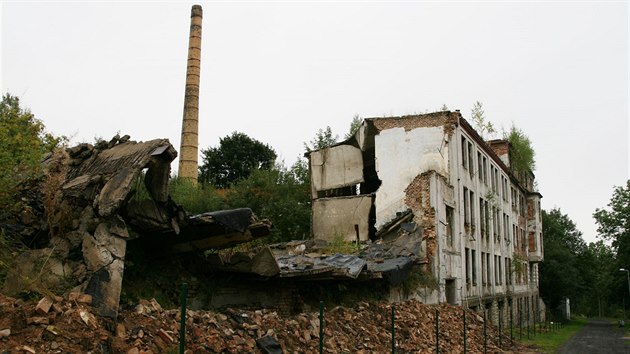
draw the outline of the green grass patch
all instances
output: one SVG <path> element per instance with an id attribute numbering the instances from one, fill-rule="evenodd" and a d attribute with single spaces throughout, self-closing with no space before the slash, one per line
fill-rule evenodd
<path id="1" fill-rule="evenodd" d="M 565 325 L 560 328 L 547 331 L 545 329 L 542 334 L 537 332 L 535 336 L 533 336 L 529 339 L 524 338 L 519 342 L 527 346 L 539 348 L 542 353 L 557 353 L 560 348 L 574 335 L 587 323 L 587 319 L 581 317 L 572 319 L 569 323 L 563 324 Z"/>

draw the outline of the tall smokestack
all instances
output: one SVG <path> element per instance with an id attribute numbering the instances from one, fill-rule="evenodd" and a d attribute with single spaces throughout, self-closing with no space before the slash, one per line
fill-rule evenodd
<path id="1" fill-rule="evenodd" d="M 198 176 L 198 122 L 199 100 L 200 67 L 201 51 L 202 15 L 202 7 L 199 5 L 193 5 L 191 11 L 191 19 L 186 80 L 184 105 L 181 136 L 179 167 L 178 173 L 180 177 L 185 179 L 196 185 Z"/>

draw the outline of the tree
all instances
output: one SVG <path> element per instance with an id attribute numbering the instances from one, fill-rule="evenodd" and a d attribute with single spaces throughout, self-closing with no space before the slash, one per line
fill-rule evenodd
<path id="1" fill-rule="evenodd" d="M 345 139 L 349 139 L 354 136 L 357 131 L 361 125 L 362 125 L 363 121 L 359 115 L 355 114 L 350 124 L 350 128 L 348 133 L 346 134 Z"/>
<path id="2" fill-rule="evenodd" d="M 495 132 L 494 125 L 486 119 L 485 114 L 482 103 L 478 101 L 476 101 L 471 111 L 471 119 L 475 127 L 475 129 L 484 140 L 486 139 L 486 134 L 489 134 L 491 137 Z M 445 104 L 443 108 L 447 107 Z"/>
<path id="3" fill-rule="evenodd" d="M 510 168 L 518 175 L 524 175 L 530 171 L 535 171 L 535 154 L 529 137 L 523 133 L 523 131 L 512 125 L 509 132 L 504 132 L 504 139 L 508 140 L 511 146 L 510 155 Z"/>
<path id="4" fill-rule="evenodd" d="M 0 105 L 0 210 L 10 213 L 20 209 L 19 186 L 29 180 L 40 176 L 42 171 L 41 160 L 45 153 L 49 152 L 67 140 L 65 137 L 57 137 L 45 131 L 45 127 L 42 121 L 38 120 L 29 110 L 20 107 L 20 99 L 7 93 L 2 98 Z M 5 217 L 8 215 L 0 215 L 0 218 Z"/>
<path id="5" fill-rule="evenodd" d="M 332 129 L 328 126 L 324 129 L 319 129 L 314 139 L 309 142 L 311 143 L 304 143 L 304 146 L 307 153 L 316 150 L 322 149 L 333 145 L 337 143 L 338 139 L 338 135 L 333 135 Z"/>
<path id="6" fill-rule="evenodd" d="M 231 133 L 233 134 L 220 139 L 219 147 L 213 147 L 202 150 L 203 160 L 203 164 L 200 168 L 200 181 L 210 183 L 218 188 L 226 188 L 238 181 L 248 178 L 253 171 L 260 170 L 269 170 L 274 166 L 276 155 L 275 151 L 269 146 L 242 133 L 236 132 Z"/>
<path id="7" fill-rule="evenodd" d="M 575 223 L 563 212 L 556 208 L 549 211 L 542 210 L 542 220 L 544 239 L 545 261 L 540 264 L 540 293 L 549 308 L 554 309 L 560 304 L 561 299 L 567 297 L 575 301 L 580 292 L 580 287 L 584 282 L 579 268 L 578 258 L 586 248 L 586 244 L 582 238 L 582 233 L 577 229 Z"/>
<path id="8" fill-rule="evenodd" d="M 273 224 L 272 236 L 266 242 L 276 242 L 310 238 L 310 228 L 311 206 L 310 183 L 304 178 L 304 163 L 300 160 L 289 169 L 279 165 L 270 170 L 254 170 L 248 179 L 241 180 L 234 184 L 226 195 L 229 208 L 250 207 L 257 216 L 270 219 Z"/>
<path id="9" fill-rule="evenodd" d="M 606 208 L 598 208 L 593 215 L 598 225 L 597 231 L 599 238 L 610 242 L 617 255 L 617 265 L 621 268 L 629 269 L 630 265 L 630 180 L 627 180 L 625 187 L 621 186 L 615 187 L 612 197 Z"/>

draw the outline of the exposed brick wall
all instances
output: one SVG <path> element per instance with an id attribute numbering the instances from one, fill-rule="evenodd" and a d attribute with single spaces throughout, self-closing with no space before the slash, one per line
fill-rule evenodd
<path id="1" fill-rule="evenodd" d="M 423 228 L 423 238 L 426 242 L 427 251 L 426 255 L 430 263 L 436 251 L 436 230 L 435 225 L 436 215 L 435 210 L 430 203 L 430 185 L 431 177 L 435 172 L 431 171 L 422 174 L 418 176 L 409 184 L 405 190 L 405 204 L 412 210 L 415 219 Z"/>
<path id="2" fill-rule="evenodd" d="M 453 132 L 455 124 L 457 124 L 458 118 L 462 116 L 457 112 L 437 112 L 428 114 L 386 118 L 372 118 L 375 128 L 379 131 L 394 128 L 403 128 L 407 131 L 417 128 L 424 127 L 430 127 L 445 126 L 445 133 Z M 450 129 L 447 130 L 447 125 Z"/>

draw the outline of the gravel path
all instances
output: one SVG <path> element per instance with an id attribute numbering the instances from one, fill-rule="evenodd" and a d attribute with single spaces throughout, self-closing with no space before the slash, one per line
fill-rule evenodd
<path id="1" fill-rule="evenodd" d="M 604 319 L 590 319 L 586 325 L 560 349 L 559 354 L 577 354 L 586 353 L 590 354 L 603 353 L 609 354 L 616 353 L 630 353 L 630 338 L 624 339 L 622 330 L 608 320 Z"/>

